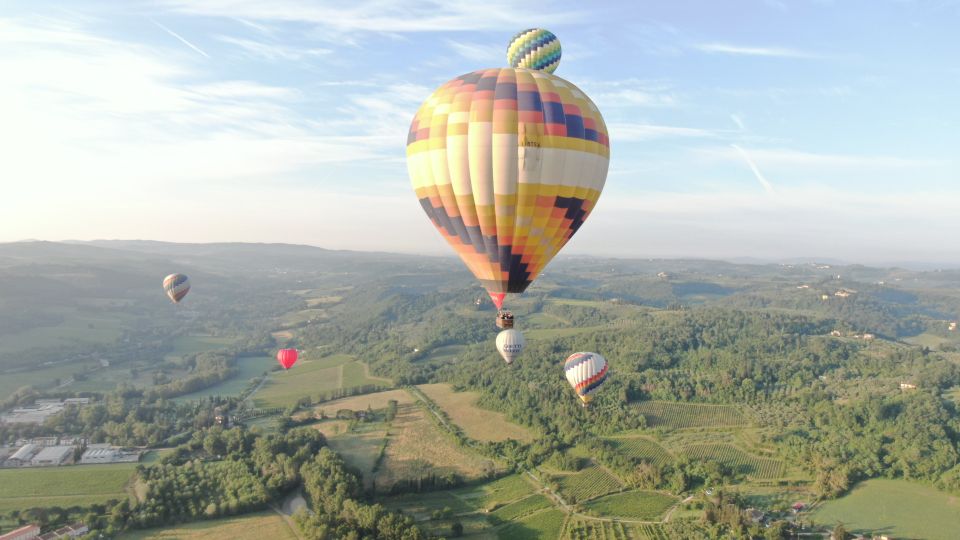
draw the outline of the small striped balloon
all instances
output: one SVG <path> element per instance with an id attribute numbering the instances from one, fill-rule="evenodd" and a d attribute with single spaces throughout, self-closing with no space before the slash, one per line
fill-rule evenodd
<path id="1" fill-rule="evenodd" d="M 163 288 L 167 295 L 171 300 L 175 304 L 179 303 L 190 290 L 190 283 L 188 277 L 183 274 L 175 273 L 165 277 L 163 281 Z"/>
<path id="2" fill-rule="evenodd" d="M 564 367 L 566 378 L 586 408 L 594 394 L 602 385 L 607 378 L 608 370 L 608 365 L 604 357 L 596 353 L 588 352 L 578 352 L 571 355 L 566 359 Z"/>
<path id="3" fill-rule="evenodd" d="M 558 66 L 561 58 L 561 47 L 560 42 L 556 36 L 548 30 L 533 28 L 521 32 L 513 37 L 507 49 L 507 60 L 510 67 L 537 70 L 553 73 Z"/>

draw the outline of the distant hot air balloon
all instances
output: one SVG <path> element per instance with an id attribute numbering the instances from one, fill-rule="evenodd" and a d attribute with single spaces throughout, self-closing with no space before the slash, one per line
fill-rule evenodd
<path id="1" fill-rule="evenodd" d="M 581 400 L 584 407 L 588 405 L 593 395 L 602 385 L 607 377 L 608 365 L 604 357 L 596 353 L 588 352 L 577 352 L 567 358 L 564 365 L 564 369 L 567 380 Z"/>
<path id="2" fill-rule="evenodd" d="M 277 352 L 277 360 L 282 367 L 286 370 L 292 367 L 296 362 L 298 358 L 298 353 L 297 349 L 289 348 L 291 349 L 282 349 Z"/>
<path id="3" fill-rule="evenodd" d="M 597 202 L 606 179 L 609 161 L 609 139 L 603 119 L 595 104 L 576 86 L 550 73 L 557 63 L 519 62 L 516 67 L 478 70 L 458 77 L 439 87 L 420 107 L 410 126 L 407 147 L 408 172 L 420 204 L 439 232 L 455 250 L 501 310 L 506 293 L 522 293 L 583 224 Z M 524 50 L 513 45 L 507 52 Z"/>
<path id="4" fill-rule="evenodd" d="M 512 364 L 516 357 L 520 355 L 525 345 L 525 339 L 523 335 L 519 330 L 513 329 L 500 331 L 496 339 L 497 350 L 507 364 Z"/>
<path id="5" fill-rule="evenodd" d="M 174 273 L 165 277 L 163 281 L 163 288 L 167 295 L 171 300 L 175 304 L 179 303 L 190 290 L 190 283 L 188 278 L 185 274 Z"/>
<path id="6" fill-rule="evenodd" d="M 561 46 L 559 40 L 552 32 L 543 29 L 533 28 L 521 32 L 514 36 L 507 48 L 507 63 L 514 68 L 522 68 L 540 70 L 550 73 L 554 72 L 559 64 L 561 57 Z"/>

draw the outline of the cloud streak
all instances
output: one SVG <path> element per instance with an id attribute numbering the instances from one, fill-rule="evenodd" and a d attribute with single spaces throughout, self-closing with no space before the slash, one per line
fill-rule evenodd
<path id="1" fill-rule="evenodd" d="M 177 33 L 156 21 L 152 21 L 156 26 L 188 47 L 206 58 L 210 59 L 210 56 L 204 51 Z"/>
<path id="2" fill-rule="evenodd" d="M 736 150 L 747 164 L 757 179 L 768 195 L 772 197 L 776 195 L 773 185 L 767 180 L 747 153 L 743 148 L 734 144 L 729 145 Z"/>
<path id="3" fill-rule="evenodd" d="M 723 54 L 739 56 L 748 56 L 771 57 L 805 59 L 813 59 L 822 57 L 816 54 L 789 48 L 777 47 L 751 46 L 745 46 L 719 42 L 698 44 L 693 47 L 703 52 L 718 54 Z"/>

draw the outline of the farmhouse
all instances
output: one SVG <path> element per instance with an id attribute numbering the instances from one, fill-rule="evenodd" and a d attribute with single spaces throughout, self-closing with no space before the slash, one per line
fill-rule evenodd
<path id="1" fill-rule="evenodd" d="M 18 467 L 27 464 L 39 448 L 37 445 L 31 444 L 25 444 L 6 460 L 4 464 L 9 467 Z"/>
<path id="2" fill-rule="evenodd" d="M 89 531 L 89 527 L 81 523 L 75 523 L 47 533 L 40 536 L 38 540 L 52 540 L 70 538 L 77 538 L 86 535 Z"/>
<path id="3" fill-rule="evenodd" d="M 748 508 L 745 512 L 745 517 L 753 523 L 759 523 L 763 520 L 765 515 L 764 512 L 754 508 Z"/>
<path id="4" fill-rule="evenodd" d="M 834 337 L 839 337 L 841 336 L 841 332 L 838 330 L 835 330 L 831 331 L 830 335 Z"/>
<path id="5" fill-rule="evenodd" d="M 900 381 L 899 386 L 900 390 L 915 390 L 917 387 L 917 385 L 913 383 L 906 382 Z"/>
<path id="6" fill-rule="evenodd" d="M 956 322 L 950 322 L 948 326 L 948 330 L 951 331 L 956 331 L 958 323 Z"/>
<path id="7" fill-rule="evenodd" d="M 34 523 L 30 525 L 24 526 L 9 532 L 0 536 L 0 540 L 31 540 L 37 538 L 40 532 L 40 527 Z"/>
<path id="8" fill-rule="evenodd" d="M 44 448 L 31 459 L 30 463 L 34 466 L 54 466 L 59 465 L 68 459 L 73 454 L 74 448 L 71 446 L 53 446 Z"/>

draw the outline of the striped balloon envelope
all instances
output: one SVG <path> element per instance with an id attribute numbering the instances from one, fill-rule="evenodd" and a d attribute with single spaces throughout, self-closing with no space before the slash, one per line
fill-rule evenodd
<path id="1" fill-rule="evenodd" d="M 175 304 L 179 303 L 190 290 L 190 283 L 188 277 L 183 274 L 175 273 L 165 277 L 163 281 L 163 288 L 167 295 L 171 300 Z"/>
<path id="2" fill-rule="evenodd" d="M 567 380 L 581 400 L 584 407 L 588 405 L 594 394 L 606 380 L 608 372 L 608 365 L 604 357 L 596 353 L 588 352 L 578 352 L 571 355 L 565 360 L 564 369 Z"/>
<path id="3" fill-rule="evenodd" d="M 552 74 L 558 67 L 562 52 L 559 39 L 550 31 L 537 28 L 525 30 L 515 35 L 511 40 L 507 49 L 507 62 L 510 67 L 541 70 Z"/>
<path id="4" fill-rule="evenodd" d="M 419 109 L 409 129 L 407 148 L 408 171 L 418 200 L 432 223 L 486 289 L 499 309 L 507 293 L 522 293 L 583 224 L 595 206 L 605 182 L 609 161 L 609 137 L 603 118 L 594 103 L 578 87 L 548 72 L 519 68 L 495 68 L 471 72 L 451 80 L 436 90 Z"/>

